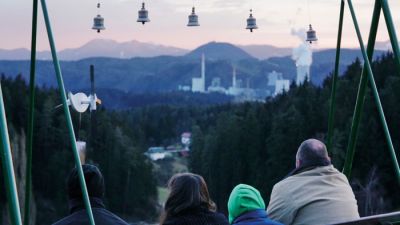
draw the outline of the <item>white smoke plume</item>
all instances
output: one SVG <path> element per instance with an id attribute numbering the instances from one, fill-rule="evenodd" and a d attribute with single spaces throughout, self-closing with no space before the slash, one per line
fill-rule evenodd
<path id="1" fill-rule="evenodd" d="M 293 49 L 292 58 L 296 63 L 297 71 L 297 75 L 296 82 L 298 85 L 302 83 L 306 79 L 310 81 L 310 68 L 312 64 L 312 50 L 310 46 L 306 41 L 306 30 L 302 28 L 300 29 L 293 29 L 292 28 L 291 33 L 293 36 L 297 36 L 300 40 L 301 42 L 299 46 Z"/>
<path id="2" fill-rule="evenodd" d="M 292 58 L 292 59 L 296 61 L 296 66 L 311 66 L 312 62 L 312 50 L 310 46 L 306 41 L 306 30 L 302 28 L 300 29 L 292 29 L 291 33 L 293 36 L 297 36 L 301 41 L 301 43 L 298 47 L 293 49 Z"/>

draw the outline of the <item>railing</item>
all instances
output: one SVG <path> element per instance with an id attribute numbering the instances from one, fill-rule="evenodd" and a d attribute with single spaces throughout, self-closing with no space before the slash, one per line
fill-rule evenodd
<path id="1" fill-rule="evenodd" d="M 400 224 L 400 212 L 394 212 L 396 213 L 391 213 L 378 215 L 360 218 L 361 219 L 346 222 L 334 224 L 331 225 L 383 225 Z"/>

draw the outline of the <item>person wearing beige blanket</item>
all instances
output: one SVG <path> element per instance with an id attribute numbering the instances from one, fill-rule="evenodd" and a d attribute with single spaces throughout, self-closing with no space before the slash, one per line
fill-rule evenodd
<path id="1" fill-rule="evenodd" d="M 286 178 L 276 184 L 273 188 L 267 212 L 271 219 L 275 220 L 287 225 L 309 225 L 332 224 L 357 219 L 359 218 L 357 202 L 351 187 L 345 175 L 334 168 L 328 155 L 326 147 L 321 141 L 314 139 L 310 139 L 303 142 L 300 146 L 296 155 L 296 169 L 289 174 Z"/>

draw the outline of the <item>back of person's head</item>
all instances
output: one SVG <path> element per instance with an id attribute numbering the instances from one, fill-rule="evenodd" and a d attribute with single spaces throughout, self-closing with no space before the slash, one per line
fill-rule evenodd
<path id="1" fill-rule="evenodd" d="M 211 211 L 215 211 L 216 209 L 214 202 L 211 200 L 206 183 L 203 178 L 199 175 L 190 173 L 181 173 L 173 176 L 168 182 L 168 186 L 170 193 L 165 204 L 164 210 L 164 214 L 161 220 L 161 224 L 163 224 L 164 220 L 172 216 L 176 215 L 186 210 L 201 208 L 207 209 Z"/>
<path id="2" fill-rule="evenodd" d="M 87 189 L 89 197 L 93 197 L 102 198 L 104 194 L 105 188 L 103 176 L 100 171 L 97 167 L 93 165 L 86 164 L 81 166 L 82 168 L 85 179 Z M 67 179 L 67 187 L 68 195 L 69 199 L 82 199 L 82 192 L 80 184 L 80 181 L 77 168 L 75 167 L 70 173 Z"/>
<path id="3" fill-rule="evenodd" d="M 249 185 L 243 184 L 238 184 L 232 191 L 229 198 L 228 203 L 229 219 L 229 223 L 232 223 L 236 218 L 245 213 L 248 212 L 260 209 L 265 210 L 265 204 L 263 199 L 261 195 L 257 189 Z"/>
<path id="4" fill-rule="evenodd" d="M 308 139 L 302 143 L 298 149 L 296 156 L 296 168 L 303 167 L 311 166 L 330 165 L 331 161 L 330 157 L 328 155 L 327 149 L 324 143 L 316 139 Z"/>

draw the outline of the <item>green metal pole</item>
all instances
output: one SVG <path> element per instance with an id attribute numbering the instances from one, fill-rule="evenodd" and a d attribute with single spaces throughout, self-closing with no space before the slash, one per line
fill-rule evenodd
<path id="1" fill-rule="evenodd" d="M 381 2 L 382 8 L 386 23 L 389 35 L 391 41 L 392 47 L 395 57 L 396 64 L 398 68 L 398 69 L 400 73 L 400 53 L 399 44 L 397 36 L 392 17 L 389 5 L 387 0 L 381 0 Z"/>
<path id="2" fill-rule="evenodd" d="M 340 60 L 341 44 L 343 26 L 344 10 L 345 4 L 345 0 L 341 0 L 340 15 L 339 22 L 338 35 L 336 51 L 335 68 L 332 81 L 332 88 L 330 100 L 330 107 L 328 125 L 328 130 L 327 147 L 328 151 L 331 151 L 332 145 L 332 139 L 334 124 L 334 120 L 336 97 L 337 82 L 339 74 L 339 64 Z"/>
<path id="3" fill-rule="evenodd" d="M 386 120 L 382 106 L 377 88 L 375 83 L 370 61 L 368 57 L 367 53 L 363 44 L 361 33 L 359 28 L 353 6 L 351 0 L 348 0 L 348 2 L 352 17 L 359 41 L 366 67 L 367 68 L 368 76 L 372 90 L 375 101 L 379 114 L 380 119 L 383 127 L 385 136 L 389 149 L 397 177 L 398 182 L 400 185 L 400 168 L 397 159 L 395 151 L 387 124 Z M 380 0 L 376 0 L 377 3 Z"/>
<path id="4" fill-rule="evenodd" d="M 364 106 L 366 89 L 367 89 L 367 84 L 368 78 L 366 64 L 365 64 L 361 75 L 354 114 L 353 113 L 353 117 L 349 139 L 349 143 L 348 143 L 343 173 L 350 179 L 352 167 L 355 151 L 355 146 L 357 141 L 359 124 L 361 119 L 362 114 L 362 110 Z M 381 10 L 381 6 L 378 0 L 375 3 L 372 19 L 367 49 L 367 53 L 370 60 L 372 60 L 375 44 L 376 38 L 379 22 Z"/>
<path id="5" fill-rule="evenodd" d="M 37 26 L 38 4 L 38 0 L 33 0 L 32 30 L 31 45 L 31 50 L 30 73 L 30 89 L 29 96 L 30 100 L 29 107 L 29 114 L 28 123 L 27 140 L 26 149 L 27 159 L 25 187 L 25 195 L 24 220 L 24 225 L 29 225 L 30 221 L 29 222 L 30 214 L 30 204 L 32 189 L 32 154 L 33 138 L 34 116 L 35 94 L 35 78 L 36 56 L 36 48 Z"/>
<path id="6" fill-rule="evenodd" d="M 0 125 L 1 141 L 0 154 L 1 162 L 3 170 L 3 174 L 6 187 L 5 187 L 7 194 L 8 204 L 9 208 L 10 218 L 12 225 L 22 225 L 19 203 L 18 199 L 18 195 L 14 173 L 13 163 L 11 149 L 9 140 L 7 123 L 3 99 L 2 89 L 0 83 Z"/>
<path id="7" fill-rule="evenodd" d="M 90 203 L 83 172 L 79 155 L 76 142 L 71 116 L 67 102 L 67 99 L 60 66 L 55 45 L 55 42 L 52 33 L 50 21 L 46 4 L 45 0 L 41 0 L 41 4 L 45 21 L 48 37 L 51 49 L 52 56 L 58 83 L 59 89 L 61 96 L 64 111 L 70 136 L 70 139 L 73 151 L 76 167 L 78 171 L 82 193 L 83 198 L 89 219 L 91 225 L 95 224 Z"/>

